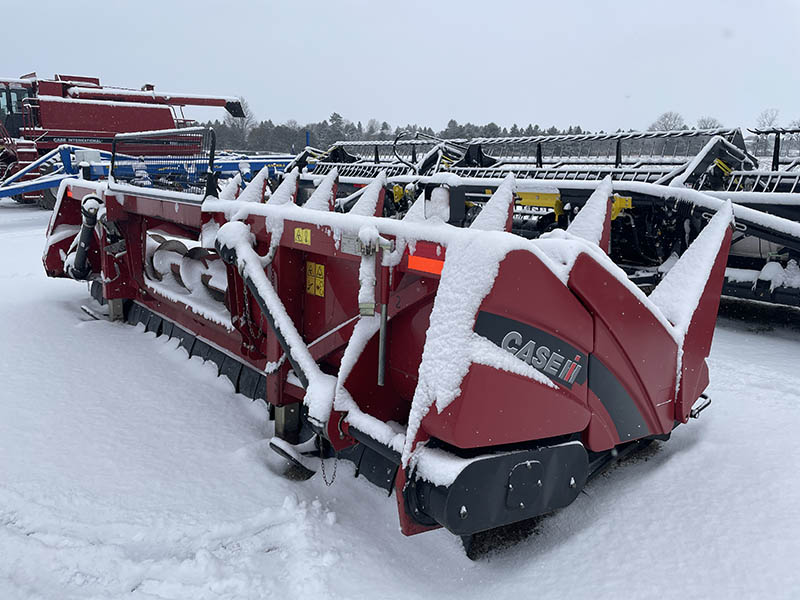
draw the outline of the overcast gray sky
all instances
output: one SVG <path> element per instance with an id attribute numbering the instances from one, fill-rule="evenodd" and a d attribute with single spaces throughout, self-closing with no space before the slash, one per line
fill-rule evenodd
<path id="1" fill-rule="evenodd" d="M 163 91 L 244 95 L 258 119 L 319 121 L 336 111 L 353 121 L 377 118 L 394 126 L 415 123 L 441 129 L 451 117 L 461 122 L 556 126 L 578 124 L 589 130 L 647 127 L 662 111 L 676 110 L 692 125 L 702 115 L 715 116 L 726 125 L 751 126 L 763 108 L 779 108 L 781 125 L 800 117 L 800 0 L 770 1 L 542 1 L 470 0 L 452 1 L 358 2 L 149 1 L 125 2 L 48 1 L 25 4 L 2 0 L 3 14 L 25 11 L 31 19 L 19 15 L 3 27 L 0 75 L 15 77 L 33 70 L 46 77 L 58 73 L 99 75 L 106 84 L 136 87 L 150 81 Z"/>

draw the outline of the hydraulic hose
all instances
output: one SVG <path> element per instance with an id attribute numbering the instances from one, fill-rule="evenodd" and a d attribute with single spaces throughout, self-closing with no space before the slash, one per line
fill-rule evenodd
<path id="1" fill-rule="evenodd" d="M 91 270 L 91 266 L 88 261 L 88 254 L 95 228 L 98 218 L 98 214 L 102 201 L 97 195 L 88 195 L 83 200 L 81 204 L 82 224 L 78 236 L 78 243 L 75 253 L 75 257 L 71 265 L 68 265 L 66 271 L 69 276 L 76 280 L 85 280 L 88 276 Z"/>

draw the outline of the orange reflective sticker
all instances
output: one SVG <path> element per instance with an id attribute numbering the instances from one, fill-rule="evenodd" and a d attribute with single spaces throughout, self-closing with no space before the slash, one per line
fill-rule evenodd
<path id="1" fill-rule="evenodd" d="M 408 260 L 408 267 L 411 269 L 428 273 L 437 274 L 441 274 L 444 262 L 443 260 L 429 258 L 409 255 Z"/>

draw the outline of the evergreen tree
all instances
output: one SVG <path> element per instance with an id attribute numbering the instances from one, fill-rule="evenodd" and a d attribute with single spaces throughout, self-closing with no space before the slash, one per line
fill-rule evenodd
<path id="1" fill-rule="evenodd" d="M 295 152 L 306 146 L 307 132 L 312 146 L 324 150 L 339 140 L 391 140 L 404 131 L 425 133 L 429 135 L 446 139 L 468 139 L 480 137 L 534 136 L 543 134 L 556 135 L 563 132 L 556 127 L 551 127 L 545 132 L 537 125 L 528 124 L 524 129 L 515 123 L 508 129 L 493 122 L 483 125 L 468 122 L 462 125 L 451 118 L 444 129 L 437 133 L 432 127 L 413 124 L 392 128 L 387 121 L 379 121 L 373 118 L 368 120 L 366 128 L 360 120 L 355 123 L 345 118 L 339 113 L 333 112 L 327 120 L 301 125 L 295 120 L 289 120 L 282 124 L 276 124 L 270 119 L 256 123 L 249 109 L 244 101 L 247 116 L 245 120 L 229 118 L 222 122 L 218 120 L 205 124 L 215 129 L 217 140 L 217 147 L 222 150 L 244 150 L 262 152 Z M 562 133 L 582 134 L 584 130 L 579 126 L 571 126 Z"/>

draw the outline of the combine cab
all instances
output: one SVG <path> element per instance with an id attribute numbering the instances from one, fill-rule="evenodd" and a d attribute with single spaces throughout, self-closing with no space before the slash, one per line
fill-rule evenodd
<path id="1" fill-rule="evenodd" d="M 244 116 L 238 98 L 156 92 L 150 84 L 139 90 L 101 86 L 99 78 L 57 75 L 52 79 L 38 79 L 34 73 L 18 79 L 0 79 L 0 185 L 8 178 L 64 144 L 76 145 L 97 150 L 110 151 L 115 133 L 168 129 L 197 125 L 193 121 L 186 119 L 183 113 L 183 106 L 212 106 L 223 107 L 235 117 Z M 34 191 L 14 196 L 20 202 L 38 202 L 51 209 L 55 195 L 42 191 Z M 50 172 L 53 162 L 25 174 L 20 180 L 31 180 Z M 149 153 L 158 155 L 172 153 L 168 145 L 148 149 Z"/>
<path id="2" fill-rule="evenodd" d="M 217 195 L 213 179 L 193 193 L 172 191 L 168 182 L 144 181 L 70 182 L 63 186 L 48 233 L 44 262 L 48 275 L 90 281 L 93 295 L 107 307 L 108 317 L 142 325 L 145 331 L 178 339 L 189 354 L 213 362 L 241 394 L 268 401 L 276 423 L 272 446 L 306 475 L 312 475 L 324 459 L 353 461 L 358 475 L 396 495 L 401 530 L 406 536 L 442 526 L 468 541 L 476 534 L 569 506 L 590 478 L 615 459 L 655 439 L 663 440 L 709 404 L 703 393 L 708 381 L 708 356 L 733 228 L 733 207 L 694 191 L 714 215 L 649 297 L 607 256 L 621 183 L 610 178 L 584 184 L 587 193 L 579 211 L 564 206 L 564 218 L 535 240 L 514 233 L 519 213 L 534 194 L 545 194 L 540 183 L 505 173 L 477 181 L 448 174 L 420 175 L 412 159 L 406 173 L 342 177 L 334 166 L 310 180 L 292 168 L 273 192 L 263 169 L 237 197 L 228 185 Z M 192 173 L 213 172 L 213 144 L 197 153 Z M 444 160 L 453 148 L 434 145 L 416 160 Z M 669 187 L 641 182 L 651 197 L 669 197 Z M 120 136 L 127 143 L 151 143 L 148 137 Z M 357 192 L 341 196 L 341 187 L 352 186 Z"/>

